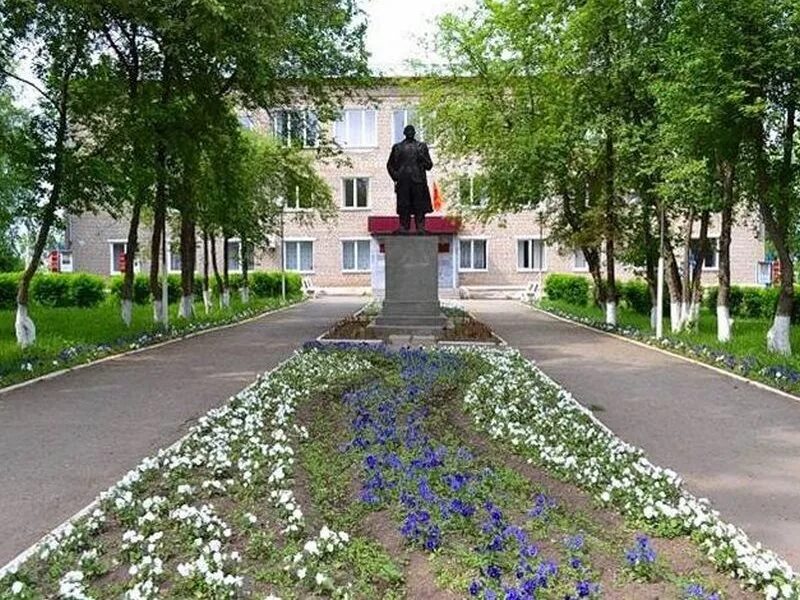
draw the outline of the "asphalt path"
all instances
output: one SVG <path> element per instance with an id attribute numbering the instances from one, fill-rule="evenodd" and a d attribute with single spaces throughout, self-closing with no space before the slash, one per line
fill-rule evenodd
<path id="1" fill-rule="evenodd" d="M 0 567 L 92 501 L 144 458 L 179 439 L 199 416 L 224 402 L 258 375 L 280 363 L 307 340 L 315 338 L 337 320 L 355 311 L 364 299 L 328 297 L 306 302 L 249 322 L 114 359 L 0 394 Z"/>
<path id="2" fill-rule="evenodd" d="M 754 541 L 760 541 L 783 556 L 796 568 L 800 566 L 800 401 L 776 394 L 684 360 L 551 317 L 515 301 L 474 301 L 467 301 L 466 307 L 568 390 L 623 439 L 642 448 L 654 463 L 677 470 L 695 496 L 708 497 L 726 520 L 743 528 Z"/>

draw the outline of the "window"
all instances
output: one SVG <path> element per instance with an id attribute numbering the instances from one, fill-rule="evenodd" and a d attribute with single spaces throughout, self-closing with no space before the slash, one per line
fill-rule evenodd
<path id="1" fill-rule="evenodd" d="M 344 192 L 344 200 L 343 204 L 344 208 L 367 208 L 368 204 L 369 178 L 346 178 L 343 180 Z"/>
<path id="2" fill-rule="evenodd" d="M 708 237 L 708 251 L 704 259 L 704 269 L 717 269 L 719 255 L 718 238 L 714 237 Z M 700 239 L 692 239 L 690 243 L 690 262 L 692 265 L 696 264 L 700 254 Z"/>
<path id="3" fill-rule="evenodd" d="M 465 271 L 487 270 L 487 247 L 485 239 L 461 239 L 459 242 L 460 260 L 459 265 L 460 270 Z"/>
<path id="4" fill-rule="evenodd" d="M 346 272 L 370 272 L 370 239 L 364 239 L 362 240 L 342 240 L 342 270 Z"/>
<path id="5" fill-rule="evenodd" d="M 354 147 L 373 147 L 377 145 L 376 126 L 376 111 L 373 109 L 348 109 L 343 112 L 339 119 L 335 124 L 335 139 L 341 146 L 353 148 Z"/>
<path id="6" fill-rule="evenodd" d="M 313 241 L 298 240 L 292 241 L 284 241 L 284 265 L 287 270 L 303 272 L 312 272 L 314 268 L 313 261 Z"/>
<path id="7" fill-rule="evenodd" d="M 227 240 L 227 267 L 228 271 L 241 271 L 241 245 L 239 240 Z"/>
<path id="8" fill-rule="evenodd" d="M 109 241 L 110 249 L 110 273 L 114 274 L 124 272 L 125 264 L 125 255 L 127 246 L 126 242 L 114 241 Z"/>
<path id="9" fill-rule="evenodd" d="M 404 138 L 403 129 L 410 124 L 414 126 L 416 131 L 416 139 L 430 144 L 430 140 L 427 139 L 425 128 L 421 120 L 417 117 L 416 110 L 412 108 L 404 108 L 393 110 L 392 127 L 393 143 L 401 142 Z"/>
<path id="10" fill-rule="evenodd" d="M 311 205 L 309 197 L 305 194 L 301 193 L 300 186 L 295 186 L 295 193 L 293 194 L 287 199 L 285 208 L 290 211 L 301 210 L 308 210 Z"/>
<path id="11" fill-rule="evenodd" d="M 169 270 L 172 272 L 181 272 L 181 263 L 180 244 L 177 240 L 169 243 Z"/>
<path id="12" fill-rule="evenodd" d="M 72 251 L 61 251 L 60 254 L 60 271 L 65 272 L 73 272 Z"/>
<path id="13" fill-rule="evenodd" d="M 536 239 L 531 238 L 527 239 L 517 239 L 518 259 L 518 271 L 541 271 L 545 270 L 545 245 L 543 239 Z"/>
<path id="14" fill-rule="evenodd" d="M 310 110 L 290 110 L 282 109 L 273 112 L 273 133 L 288 146 L 313 147 L 318 144 L 319 132 L 319 123 L 316 115 Z"/>
<path id="15" fill-rule="evenodd" d="M 488 199 L 488 192 L 485 177 L 481 175 L 466 175 L 459 178 L 458 183 L 458 193 L 459 203 L 463 206 L 480 206 L 485 205 Z"/>
<path id="16" fill-rule="evenodd" d="M 580 249 L 575 249 L 573 253 L 573 271 L 588 271 L 588 264 L 585 257 L 584 252 Z"/>

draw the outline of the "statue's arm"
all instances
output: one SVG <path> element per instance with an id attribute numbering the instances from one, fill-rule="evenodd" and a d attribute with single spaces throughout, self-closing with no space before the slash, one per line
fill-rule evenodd
<path id="1" fill-rule="evenodd" d="M 397 170 L 395 165 L 396 163 L 396 146 L 393 146 L 388 159 L 387 164 L 387 170 L 392 180 L 396 182 L 398 178 Z"/>
<path id="2" fill-rule="evenodd" d="M 433 166 L 432 160 L 430 156 L 429 150 L 427 144 L 423 143 L 421 144 L 422 158 L 421 162 L 425 170 L 431 170 Z"/>

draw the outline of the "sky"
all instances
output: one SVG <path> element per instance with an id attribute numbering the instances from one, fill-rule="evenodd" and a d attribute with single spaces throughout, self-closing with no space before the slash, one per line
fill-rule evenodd
<path id="1" fill-rule="evenodd" d="M 423 45 L 416 40 L 430 36 L 435 30 L 434 19 L 442 13 L 454 11 L 463 6 L 474 5 L 474 0 L 361 0 L 360 5 L 367 15 L 368 23 L 366 43 L 367 49 L 371 54 L 370 64 L 373 69 L 381 70 L 388 74 L 405 74 L 411 72 L 405 64 L 408 59 L 418 59 L 426 63 L 437 63 L 437 56 L 426 55 Z"/>

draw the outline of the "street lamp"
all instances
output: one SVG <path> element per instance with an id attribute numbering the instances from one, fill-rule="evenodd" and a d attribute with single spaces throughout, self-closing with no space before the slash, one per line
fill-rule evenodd
<path id="1" fill-rule="evenodd" d="M 660 204 L 660 212 L 659 216 L 660 224 L 660 232 L 657 286 L 656 326 L 656 338 L 660 340 L 663 336 L 663 310 L 665 263 L 664 257 L 665 247 L 665 209 L 663 199 Z"/>

